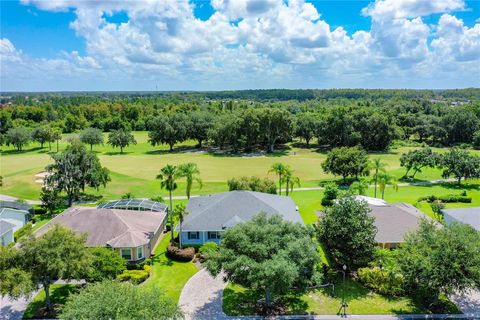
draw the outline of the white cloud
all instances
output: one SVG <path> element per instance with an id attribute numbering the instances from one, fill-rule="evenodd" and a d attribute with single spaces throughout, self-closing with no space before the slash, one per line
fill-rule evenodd
<path id="1" fill-rule="evenodd" d="M 451 79 L 462 77 L 462 81 L 475 82 L 473 62 L 480 65 L 480 26 L 465 27 L 463 21 L 449 14 L 443 14 L 436 26 L 427 25 L 422 18 L 433 14 L 463 10 L 465 6 L 462 0 L 377 0 L 361 12 L 373 19 L 370 30 L 358 31 L 350 35 L 341 26 L 333 29 L 312 4 L 299 0 L 280 1 L 266 0 L 212 0 L 214 14 L 204 22 L 194 16 L 194 3 L 187 0 L 97 1 L 67 0 L 21 0 L 44 10 L 55 11 L 74 10 L 76 17 L 70 26 L 86 43 L 86 54 L 82 56 L 77 52 L 63 53 L 54 59 L 33 59 L 16 50 L 8 39 L 1 39 L 2 63 L 10 58 L 9 71 L 19 67 L 33 78 L 48 73 L 57 78 L 64 76 L 122 83 L 128 86 L 155 82 L 166 84 L 169 89 L 210 89 L 262 87 L 384 86 L 387 78 L 404 80 L 407 85 L 423 85 L 440 73 L 445 77 L 445 85 L 452 85 Z M 105 18 L 119 12 L 127 13 L 128 22 L 112 23 Z M 465 70 L 466 74 L 460 75 L 456 70 Z M 2 71 L 2 78 L 7 79 L 6 72 Z"/>
<path id="2" fill-rule="evenodd" d="M 362 10 L 363 15 L 371 16 L 374 20 L 382 20 L 399 19 L 412 18 L 434 14 L 447 12 L 464 9 L 465 4 L 463 0 L 377 0 Z"/>

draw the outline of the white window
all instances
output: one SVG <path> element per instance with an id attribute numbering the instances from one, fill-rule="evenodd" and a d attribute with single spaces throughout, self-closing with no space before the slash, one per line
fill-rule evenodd
<path id="1" fill-rule="evenodd" d="M 218 231 L 209 231 L 208 234 L 208 239 L 220 239 L 220 235 Z"/>
<path id="2" fill-rule="evenodd" d="M 188 239 L 191 240 L 198 240 L 200 237 L 200 233 L 198 232 L 188 232 Z"/>
<path id="3" fill-rule="evenodd" d="M 137 259 L 143 259 L 144 257 L 144 253 L 143 246 L 139 246 L 138 248 L 137 246 Z"/>
<path id="4" fill-rule="evenodd" d="M 120 250 L 121 252 L 122 259 L 123 258 L 127 260 L 130 261 L 132 260 L 132 249 L 130 248 L 123 248 Z"/>

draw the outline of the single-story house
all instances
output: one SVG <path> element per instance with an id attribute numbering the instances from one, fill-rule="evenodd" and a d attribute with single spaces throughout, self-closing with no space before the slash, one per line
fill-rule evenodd
<path id="1" fill-rule="evenodd" d="M 0 245 L 7 245 L 14 242 L 14 233 L 21 228 L 28 222 L 30 215 L 29 211 L 17 209 L 9 208 L 11 207 L 0 207 L 0 225 L 1 223 L 0 232 Z"/>
<path id="2" fill-rule="evenodd" d="M 0 220 L 0 245 L 2 246 L 6 246 L 14 242 L 14 229 L 15 225 L 5 220 Z"/>
<path id="3" fill-rule="evenodd" d="M 5 207 L 0 209 L 0 220 L 4 220 L 9 222 L 13 224 L 15 226 L 14 228 L 14 232 L 21 228 L 22 227 L 29 221 L 29 217 L 30 215 L 28 211 L 20 210 Z"/>
<path id="4" fill-rule="evenodd" d="M 444 217 L 445 222 L 447 225 L 455 222 L 459 222 L 471 225 L 475 229 L 480 232 L 480 207 L 473 207 L 471 208 L 445 209 L 442 210 Z"/>
<path id="5" fill-rule="evenodd" d="M 386 248 L 394 248 L 405 241 L 405 235 L 418 229 L 420 221 L 423 219 L 432 220 L 432 219 L 409 203 L 398 203 L 390 204 L 385 201 L 380 199 L 361 196 L 357 196 L 357 198 L 367 202 L 371 210 L 370 214 L 376 219 L 374 223 L 377 229 L 377 233 L 375 239 L 379 246 Z"/>
<path id="6" fill-rule="evenodd" d="M 180 237 L 181 244 L 202 244 L 206 242 L 212 242 L 219 243 L 221 238 L 221 233 L 226 229 L 250 220 L 256 215 L 260 213 L 264 213 L 268 216 L 279 215 L 285 220 L 297 223 L 303 224 L 303 221 L 293 200 L 289 197 L 250 191 L 237 190 L 233 191 L 214 194 L 206 196 L 191 198 L 186 207 L 186 211 L 188 212 L 182 224 L 182 233 Z"/>
<path id="7" fill-rule="evenodd" d="M 33 233 L 38 236 L 46 232 L 53 226 L 57 224 L 67 227 L 79 234 L 87 234 L 86 245 L 90 247 L 106 247 L 111 248 L 116 251 L 124 258 L 128 261 L 141 261 L 150 256 L 158 240 L 164 229 L 167 216 L 166 212 L 98 208 L 86 207 L 72 207 L 60 214 Z"/>

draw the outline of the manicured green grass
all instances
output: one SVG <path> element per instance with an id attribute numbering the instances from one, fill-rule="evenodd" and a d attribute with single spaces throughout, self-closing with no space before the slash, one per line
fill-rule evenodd
<path id="1" fill-rule="evenodd" d="M 288 314 L 338 314 L 340 310 L 342 299 L 343 289 L 345 289 L 345 298 L 348 305 L 347 314 L 406 314 L 427 313 L 426 309 L 411 298 L 407 297 L 403 297 L 391 298 L 377 294 L 364 287 L 360 284 L 350 279 L 346 279 L 344 287 L 340 277 L 335 286 L 335 291 L 330 287 L 322 289 L 311 290 L 302 295 L 290 295 L 281 298 L 281 302 L 288 307 Z M 223 306 L 225 314 L 237 316 L 242 315 L 250 315 L 254 314 L 254 306 L 257 301 L 263 297 L 263 292 L 257 292 L 252 290 L 248 290 L 237 285 L 228 284 L 223 296 Z M 458 309 L 453 304 L 446 302 L 449 313 L 458 313 Z"/>
<path id="2" fill-rule="evenodd" d="M 167 297 L 173 299 L 174 301 L 178 301 L 183 287 L 190 277 L 192 277 L 199 269 L 191 262 L 180 262 L 169 259 L 166 255 L 166 249 L 170 239 L 170 234 L 165 234 L 158 245 L 155 251 L 154 261 L 152 269 L 152 273 L 150 277 L 143 285 L 148 286 L 156 286 L 161 289 Z"/>
<path id="3" fill-rule="evenodd" d="M 261 177 L 267 177 L 276 180 L 274 173 L 267 173 L 272 164 L 280 161 L 291 166 L 295 170 L 295 174 L 300 178 L 302 187 L 310 187 L 317 186 L 321 180 L 335 178 L 321 170 L 321 164 L 326 156 L 326 152 L 319 152 L 314 148 L 299 148 L 292 146 L 267 156 L 218 155 L 196 150 L 194 141 L 187 141 L 177 146 L 171 154 L 165 145 L 153 147 L 148 142 L 148 132 L 135 132 L 137 144 L 126 148 L 125 153 L 121 154 L 109 145 L 95 146 L 94 149 L 101 161 L 111 172 L 112 181 L 108 184 L 106 189 L 102 189 L 98 192 L 88 189 L 89 193 L 103 195 L 105 199 L 119 198 L 123 194 L 131 192 L 138 197 L 150 197 L 160 195 L 165 196 L 166 192 L 159 187 L 159 182 L 154 179 L 161 167 L 167 164 L 178 164 L 186 162 L 194 162 L 198 164 L 204 184 L 202 190 L 195 184 L 191 194 L 206 194 L 223 191 L 227 189 L 226 181 L 230 178 L 242 175 L 255 175 Z M 38 199 L 40 193 L 41 183 L 36 183 L 34 175 L 44 170 L 45 166 L 51 162 L 48 152 L 48 148 L 40 149 L 37 144 L 32 143 L 26 151 L 18 152 L 14 151 L 12 147 L 2 147 L 1 171 L 4 178 L 1 193 L 27 199 Z M 387 165 L 387 171 L 400 178 L 405 170 L 400 167 L 399 158 L 401 154 L 414 148 L 404 147 L 388 152 L 371 154 L 371 158 L 380 157 Z M 427 169 L 417 175 L 420 180 L 441 179 L 441 172 L 437 169 Z M 179 181 L 179 187 L 173 194 L 180 195 L 185 195 L 185 181 Z M 64 149 L 68 143 L 63 139 L 59 149 Z M 435 149 L 439 152 L 443 152 L 447 149 Z"/>
<path id="4" fill-rule="evenodd" d="M 29 304 L 23 316 L 24 319 L 52 318 L 59 311 L 59 307 L 64 305 L 69 295 L 78 292 L 80 286 L 72 284 L 55 284 L 50 286 L 50 292 L 51 302 L 54 308 L 53 313 L 45 314 L 45 293 L 43 289 L 39 292 Z"/>

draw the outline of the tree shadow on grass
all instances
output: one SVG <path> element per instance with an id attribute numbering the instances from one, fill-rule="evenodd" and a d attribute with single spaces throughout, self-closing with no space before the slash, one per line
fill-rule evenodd
<path id="1" fill-rule="evenodd" d="M 47 319 L 56 318 L 59 312 L 61 307 L 65 304 L 69 295 L 79 292 L 82 286 L 71 284 L 65 284 L 63 285 L 57 285 L 51 286 L 51 302 L 53 306 L 53 310 L 47 311 L 45 307 L 45 299 L 44 290 L 40 291 L 39 295 L 43 295 L 41 299 L 35 299 L 28 305 L 26 310 L 24 314 L 24 319 Z"/>
<path id="2" fill-rule="evenodd" d="M 421 185 L 417 185 L 414 187 L 427 188 L 431 188 L 440 186 L 440 187 L 451 190 L 463 191 L 464 190 L 479 190 L 480 188 L 480 183 L 473 182 L 469 182 L 465 183 L 464 180 L 461 185 L 457 185 L 459 184 L 455 182 L 431 183 L 429 183 Z"/>
<path id="3" fill-rule="evenodd" d="M 243 315 L 254 315 L 254 307 L 257 301 L 262 298 L 262 293 L 258 291 L 252 290 L 245 290 L 241 291 L 235 290 L 227 286 L 223 292 L 223 308 L 224 312 L 228 315 L 236 316 Z"/>
<path id="4" fill-rule="evenodd" d="M 151 155 L 155 155 L 172 154 L 170 155 L 182 153 L 187 153 L 191 152 L 192 153 L 205 152 L 205 150 L 203 149 L 197 148 L 190 146 L 177 146 L 179 147 L 174 147 L 174 149 L 170 151 L 169 149 L 163 149 L 151 150 L 143 153 Z"/>
<path id="5" fill-rule="evenodd" d="M 44 149 L 46 148 L 36 147 L 32 147 L 34 148 L 20 150 L 20 151 L 15 149 L 13 150 L 1 150 L 1 154 L 6 156 L 7 155 L 17 155 L 40 150 Z M 39 153 L 44 153 L 48 151 L 48 149 L 47 149 L 42 152 Z"/>
<path id="6" fill-rule="evenodd" d="M 132 153 L 134 152 L 130 152 L 124 151 L 123 152 L 117 151 L 109 151 L 111 152 L 106 152 L 102 154 L 105 155 L 111 156 L 120 155 L 127 155 Z"/>

